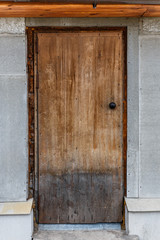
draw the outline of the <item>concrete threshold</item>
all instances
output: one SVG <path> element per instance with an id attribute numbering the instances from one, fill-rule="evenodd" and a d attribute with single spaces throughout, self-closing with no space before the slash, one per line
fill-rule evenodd
<path id="1" fill-rule="evenodd" d="M 38 225 L 38 229 L 43 231 L 44 230 L 64 230 L 68 231 L 73 230 L 121 230 L 121 224 L 119 223 L 96 223 L 92 224 L 40 224 Z"/>
<path id="2" fill-rule="evenodd" d="M 34 234 L 33 239 L 34 240 L 136 240 L 140 239 L 136 236 L 128 236 L 124 231 L 108 230 L 81 230 L 67 231 L 61 230 L 63 231 L 56 231 L 58 230 L 52 231 L 45 231 L 39 230 L 38 232 Z"/>

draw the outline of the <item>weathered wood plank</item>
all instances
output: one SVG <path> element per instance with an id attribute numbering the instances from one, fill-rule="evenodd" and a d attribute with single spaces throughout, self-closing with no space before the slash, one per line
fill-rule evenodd
<path id="1" fill-rule="evenodd" d="M 128 4 L 98 4 L 95 10 L 91 4 L 73 4 L 39 3 L 28 2 L 24 3 L 20 2 L 15 3 L 11 2 L 0 2 L 0 17 L 143 17 L 141 16 L 148 17 L 160 17 L 160 4 L 158 5 Z"/>
<path id="2" fill-rule="evenodd" d="M 38 33 L 38 47 L 39 51 L 38 56 L 39 86 L 38 100 L 39 124 L 39 216 L 40 223 L 83 223 L 106 222 L 119 222 L 122 220 L 123 196 L 123 92 L 124 62 L 123 39 L 123 33 L 120 29 L 119 31 L 74 32 L 54 33 Z M 112 100 L 116 102 L 117 106 L 115 110 L 111 110 L 108 105 Z"/>

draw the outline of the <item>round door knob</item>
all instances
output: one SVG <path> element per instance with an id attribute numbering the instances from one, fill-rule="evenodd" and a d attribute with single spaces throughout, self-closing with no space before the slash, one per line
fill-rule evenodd
<path id="1" fill-rule="evenodd" d="M 110 109 L 115 109 L 116 108 L 116 104 L 113 102 L 112 101 L 109 105 Z"/>

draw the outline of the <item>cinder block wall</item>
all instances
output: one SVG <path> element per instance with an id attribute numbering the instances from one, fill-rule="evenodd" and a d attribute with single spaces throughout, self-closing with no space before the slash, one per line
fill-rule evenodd
<path id="1" fill-rule="evenodd" d="M 115 19 L 106 18 L 74 19 L 70 18 L 60 19 L 43 18 L 39 19 L 9 18 L 0 18 L 0 112 L 0 176 L 0 202 L 11 201 L 25 201 L 27 197 L 28 145 L 27 92 L 26 53 L 26 44 L 25 27 L 30 26 L 126 26 L 128 29 L 127 57 L 128 73 L 128 132 L 127 195 L 128 197 L 155 198 L 160 198 L 160 190 L 159 186 L 160 178 L 160 160 L 160 152 L 159 148 L 160 144 L 160 137 L 159 133 L 160 129 L 160 63 L 160 18 L 155 18 L 131 19 L 127 18 Z"/>
<path id="2" fill-rule="evenodd" d="M 26 201 L 27 195 L 27 180 L 28 158 L 28 131 L 27 127 L 28 125 L 27 114 L 27 88 L 26 65 L 26 48 L 25 25 L 25 18 L 0 18 L 0 202 L 13 201 Z"/>
<path id="3" fill-rule="evenodd" d="M 144 18 L 140 20 L 139 44 L 140 58 L 140 63 L 139 67 L 140 71 L 140 89 L 139 93 L 140 97 L 140 119 L 139 123 L 140 131 L 140 142 L 139 183 L 139 198 L 160 198 L 160 189 L 159 185 L 160 181 L 160 18 Z"/>

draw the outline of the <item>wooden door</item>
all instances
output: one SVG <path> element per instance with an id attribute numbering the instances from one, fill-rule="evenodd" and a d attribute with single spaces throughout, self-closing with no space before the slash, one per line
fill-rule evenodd
<path id="1" fill-rule="evenodd" d="M 123 193 L 124 189 L 123 185 L 123 95 L 124 61 L 123 38 L 123 30 L 109 30 L 107 31 L 86 31 L 37 33 L 38 45 L 38 55 L 37 59 L 39 78 L 38 103 L 39 161 L 39 223 L 85 223 L 108 222 L 122 222 L 123 198 Z M 116 102 L 116 108 L 112 110 L 109 106 L 110 102 Z"/>

